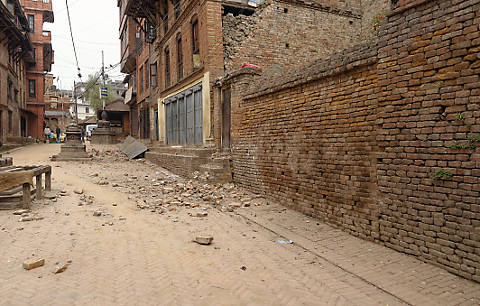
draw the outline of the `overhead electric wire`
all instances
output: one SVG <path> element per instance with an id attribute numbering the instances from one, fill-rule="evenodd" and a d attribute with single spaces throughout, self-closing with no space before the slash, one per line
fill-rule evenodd
<path id="1" fill-rule="evenodd" d="M 78 75 L 81 81 L 81 75 L 80 70 L 77 53 L 76 51 L 75 42 L 73 36 L 72 26 L 71 21 L 69 9 L 68 2 L 68 0 L 64 0 L 66 1 L 66 7 L 68 19 L 69 25 L 69 29 L 70 31 L 73 48 L 76 62 L 78 73 Z"/>

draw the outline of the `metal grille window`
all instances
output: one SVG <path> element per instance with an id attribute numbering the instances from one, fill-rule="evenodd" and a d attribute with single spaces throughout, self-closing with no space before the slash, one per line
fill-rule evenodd
<path id="1" fill-rule="evenodd" d="M 172 145 L 178 144 L 183 145 L 203 145 L 203 112 L 202 89 L 202 82 L 196 85 L 174 96 L 169 98 L 164 101 L 165 107 L 166 128 L 167 144 Z"/>

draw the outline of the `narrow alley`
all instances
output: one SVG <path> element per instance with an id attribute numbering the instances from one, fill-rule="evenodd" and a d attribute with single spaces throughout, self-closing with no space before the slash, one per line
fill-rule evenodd
<path id="1" fill-rule="evenodd" d="M 460 278 L 443 270 L 387 248 L 365 241 L 247 192 L 230 184 L 209 186 L 200 179 L 184 180 L 143 160 L 128 160 L 112 146 L 90 148 L 95 161 L 80 163 L 51 162 L 53 169 L 52 193 L 45 199 L 34 202 L 32 213 L 42 217 L 40 221 L 22 222 L 10 211 L 0 211 L 0 305 L 283 305 L 478 305 L 480 301 L 480 285 Z M 30 145 L 5 156 L 14 157 L 16 164 L 47 164 L 49 157 L 59 151 L 59 145 Z M 46 264 L 42 267 L 29 271 L 22 269 L 22 263 L 28 258 L 44 258 Z M 191 241 L 200 234 L 213 235 L 212 245 L 200 245 Z M 69 263 L 66 271 L 54 275 L 56 266 Z M 93 216 L 100 211 L 102 216 Z"/>

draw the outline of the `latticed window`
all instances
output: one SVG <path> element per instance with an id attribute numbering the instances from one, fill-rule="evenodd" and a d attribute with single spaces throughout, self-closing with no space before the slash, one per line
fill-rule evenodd
<path id="1" fill-rule="evenodd" d="M 165 87 L 169 87 L 170 85 L 170 53 L 169 49 L 166 49 L 165 52 Z"/>

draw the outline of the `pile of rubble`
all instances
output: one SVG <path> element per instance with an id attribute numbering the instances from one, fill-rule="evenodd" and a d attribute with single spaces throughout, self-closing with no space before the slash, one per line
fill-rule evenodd
<path id="1" fill-rule="evenodd" d="M 125 154 L 118 150 L 108 149 L 98 149 L 92 148 L 91 152 L 90 153 L 92 157 L 93 155 L 93 160 L 96 161 L 112 160 L 113 158 L 113 161 L 128 161 L 129 159 Z"/>

